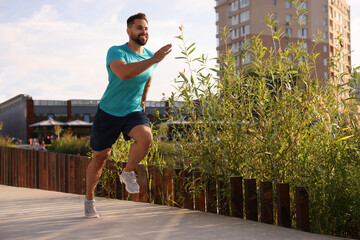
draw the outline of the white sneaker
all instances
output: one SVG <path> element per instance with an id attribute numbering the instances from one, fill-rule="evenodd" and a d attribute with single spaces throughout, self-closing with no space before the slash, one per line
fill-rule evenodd
<path id="1" fill-rule="evenodd" d="M 137 178 L 135 173 L 134 171 L 128 172 L 123 171 L 120 176 L 120 181 L 125 184 L 125 188 L 128 193 L 132 194 L 139 193 L 139 186 L 137 182 Z"/>
<path id="2" fill-rule="evenodd" d="M 88 218 L 99 218 L 99 215 L 97 211 L 96 212 L 95 204 L 95 200 L 88 200 L 85 198 L 84 202 L 84 206 L 85 216 Z"/>

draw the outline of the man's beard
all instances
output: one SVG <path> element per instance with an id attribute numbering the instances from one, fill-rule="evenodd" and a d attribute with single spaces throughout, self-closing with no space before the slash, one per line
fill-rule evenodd
<path id="1" fill-rule="evenodd" d="M 144 46 L 147 42 L 148 38 L 144 35 L 139 35 L 137 36 L 131 33 L 131 39 L 135 42 L 141 46 Z M 141 36 L 144 36 L 144 40 L 141 39 Z"/>

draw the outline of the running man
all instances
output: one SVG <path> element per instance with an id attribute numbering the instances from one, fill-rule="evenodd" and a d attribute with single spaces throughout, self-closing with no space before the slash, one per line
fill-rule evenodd
<path id="1" fill-rule="evenodd" d="M 100 101 L 99 107 L 93 123 L 90 140 L 90 146 L 94 151 L 93 158 L 87 169 L 86 176 L 87 185 L 85 203 L 85 216 L 91 218 L 98 218 L 99 215 L 95 207 L 94 192 L 103 168 L 107 161 L 111 153 L 111 149 L 121 132 L 126 140 L 135 139 L 129 151 L 128 161 L 120 176 L 121 182 L 125 184 L 126 191 L 133 194 L 139 192 L 139 186 L 136 179 L 136 175 L 134 171 L 139 162 L 145 157 L 149 150 L 152 140 L 152 135 L 149 120 L 145 113 L 145 102 L 152 79 L 152 74 L 157 64 L 165 58 L 171 51 L 172 44 L 166 45 L 153 54 L 143 46 L 147 43 L 149 37 L 148 28 L 148 22 L 145 14 L 139 13 L 128 18 L 127 23 L 127 33 L 129 37 L 129 41 L 123 45 L 110 47 L 107 54 L 106 65 L 108 73 L 108 85 Z"/>

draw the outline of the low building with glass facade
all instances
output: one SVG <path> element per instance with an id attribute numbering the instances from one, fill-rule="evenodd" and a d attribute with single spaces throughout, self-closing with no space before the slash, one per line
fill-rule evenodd
<path id="1" fill-rule="evenodd" d="M 85 100 L 81 99 L 63 100 L 35 100 L 29 95 L 20 94 L 0 104 L 0 122 L 2 122 L 2 129 L 0 129 L 0 135 L 16 139 L 23 143 L 28 143 L 30 138 L 34 138 L 38 137 L 35 128 L 28 126 L 30 125 L 50 118 L 64 123 L 73 120 L 82 120 L 88 122 L 92 122 L 98 108 L 99 100 Z M 158 121 L 165 120 L 168 115 L 169 108 L 166 101 L 146 101 L 146 113 L 149 115 L 150 121 L 154 122 Z"/>

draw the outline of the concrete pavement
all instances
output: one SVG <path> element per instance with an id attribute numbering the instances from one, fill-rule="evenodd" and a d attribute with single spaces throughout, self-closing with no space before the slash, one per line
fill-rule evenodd
<path id="1" fill-rule="evenodd" d="M 101 216 L 97 219 L 88 219 L 83 216 L 83 196 L 79 195 L 33 189 L 11 187 L 0 185 L 0 240 L 15 239 L 136 239 L 146 240 L 151 239 L 159 240 L 172 239 L 204 239 L 208 240 L 217 239 L 272 240 L 287 239 L 293 240 L 310 239 L 320 240 L 341 239 L 333 237 L 318 235 L 271 225 L 241 219 L 202 212 L 165 206 L 112 199 L 96 198 L 97 209 Z"/>

